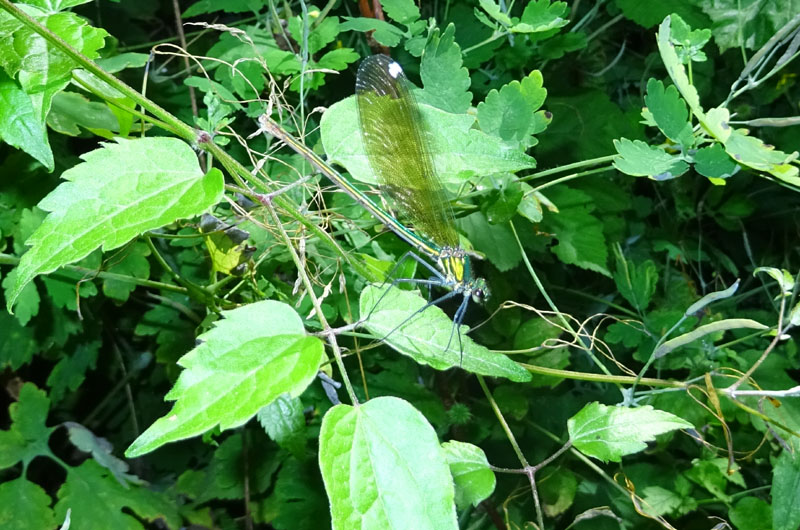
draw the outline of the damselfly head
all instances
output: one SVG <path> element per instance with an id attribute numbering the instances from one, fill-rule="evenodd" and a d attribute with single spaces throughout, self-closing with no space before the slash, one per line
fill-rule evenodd
<path id="1" fill-rule="evenodd" d="M 474 302 L 483 304 L 490 296 L 490 291 L 487 284 L 483 278 L 475 278 L 472 283 L 470 291 L 471 296 Z"/>

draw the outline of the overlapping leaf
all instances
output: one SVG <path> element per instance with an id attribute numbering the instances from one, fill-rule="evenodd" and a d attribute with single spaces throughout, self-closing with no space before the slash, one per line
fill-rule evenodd
<path id="1" fill-rule="evenodd" d="M 221 199 L 224 178 L 219 170 L 213 169 L 203 176 L 194 152 L 186 143 L 173 138 L 148 138 L 134 141 L 119 139 L 114 143 L 83 155 L 84 162 L 65 172 L 61 177 L 66 180 L 40 202 L 39 207 L 51 213 L 26 242 L 31 248 L 22 258 L 18 267 L 16 281 L 6 300 L 10 310 L 23 288 L 37 275 L 51 272 L 63 265 L 80 260 L 99 247 L 106 251 L 118 248 L 140 234 L 184 218 L 198 215 Z"/>
<path id="2" fill-rule="evenodd" d="M 197 338 L 204 342 L 178 360 L 184 370 L 165 399 L 177 401 L 171 412 L 158 420 L 133 442 L 126 452 L 129 457 L 141 455 L 169 442 L 197 435 L 217 426 L 225 430 L 244 424 L 263 407 L 285 393 L 296 397 L 307 387 L 316 375 L 324 354 L 320 339 L 306 335 L 301 319 L 291 307 L 275 301 L 261 301 L 222 313 L 225 318 L 213 328 Z"/>

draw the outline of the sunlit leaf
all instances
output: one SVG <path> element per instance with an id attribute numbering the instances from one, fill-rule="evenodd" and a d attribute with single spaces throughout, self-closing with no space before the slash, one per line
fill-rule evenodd
<path id="1" fill-rule="evenodd" d="M 395 398 L 384 397 L 371 400 L 360 406 L 339 405 L 329 410 L 324 417 L 320 433 L 319 461 L 330 503 L 334 530 L 361 528 L 411 528 L 423 530 L 445 530 L 458 528 L 455 511 L 453 482 L 444 452 L 439 444 L 435 431 L 420 413 L 405 401 Z"/>

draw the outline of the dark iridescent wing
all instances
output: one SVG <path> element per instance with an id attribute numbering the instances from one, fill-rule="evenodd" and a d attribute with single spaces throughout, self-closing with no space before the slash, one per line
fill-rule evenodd
<path id="1" fill-rule="evenodd" d="M 370 165 L 383 189 L 393 200 L 401 211 L 413 224 L 416 230 L 441 247 L 458 247 L 458 235 L 455 229 L 453 213 L 441 184 L 435 172 L 422 119 L 414 98 L 409 90 L 409 83 L 398 63 L 384 55 L 374 55 L 363 60 L 357 73 L 356 90 L 358 111 L 362 137 Z"/>

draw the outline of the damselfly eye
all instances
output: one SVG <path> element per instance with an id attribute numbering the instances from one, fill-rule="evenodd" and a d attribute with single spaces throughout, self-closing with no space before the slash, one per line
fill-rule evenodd
<path id="1" fill-rule="evenodd" d="M 483 288 L 477 288 L 472 291 L 472 298 L 474 302 L 479 303 L 483 303 L 488 297 L 488 291 Z"/>

